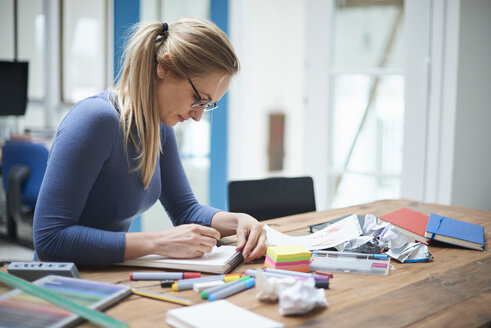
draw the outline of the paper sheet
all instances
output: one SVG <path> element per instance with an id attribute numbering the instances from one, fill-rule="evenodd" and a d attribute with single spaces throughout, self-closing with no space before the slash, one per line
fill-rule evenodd
<path id="1" fill-rule="evenodd" d="M 357 218 L 355 214 L 348 217 L 312 234 L 304 236 L 290 236 L 280 232 L 266 225 L 263 227 L 266 231 L 268 245 L 284 246 L 285 245 L 300 245 L 309 250 L 315 250 L 333 247 L 347 241 L 355 238 L 361 235 L 362 231 Z"/>

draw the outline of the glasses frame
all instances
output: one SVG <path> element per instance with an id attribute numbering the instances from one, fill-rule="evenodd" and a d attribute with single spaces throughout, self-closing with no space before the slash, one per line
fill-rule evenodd
<path id="1" fill-rule="evenodd" d="M 207 112 L 215 110 L 218 106 L 216 102 L 212 103 L 207 100 L 202 98 L 194 85 L 189 77 L 186 76 L 187 79 L 194 91 L 195 95 L 198 100 L 190 106 L 194 108 L 197 107 L 204 107 L 204 112 Z M 206 101 L 205 105 L 201 102 Z"/>

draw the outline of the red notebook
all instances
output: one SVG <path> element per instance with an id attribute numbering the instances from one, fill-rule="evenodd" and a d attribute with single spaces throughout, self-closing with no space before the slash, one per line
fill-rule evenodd
<path id="1" fill-rule="evenodd" d="M 425 237 L 425 231 L 429 218 L 430 217 L 421 213 L 408 208 L 402 208 L 392 212 L 379 217 L 384 221 L 392 224 L 402 232 L 408 236 L 413 238 L 418 241 L 427 245 L 429 244 L 430 239 Z"/>

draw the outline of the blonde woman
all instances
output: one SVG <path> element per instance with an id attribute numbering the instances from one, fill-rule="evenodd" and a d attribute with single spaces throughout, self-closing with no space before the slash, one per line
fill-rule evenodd
<path id="1" fill-rule="evenodd" d="M 134 30 L 125 50 L 124 63 L 115 89 L 101 93 L 81 101 L 72 108 L 60 125 L 53 143 L 48 164 L 35 211 L 34 224 L 35 260 L 52 261 L 69 261 L 84 265 L 104 265 L 150 254 L 157 254 L 179 258 L 199 257 L 210 251 L 220 237 L 237 233 L 238 241 L 237 249 L 242 251 L 246 262 L 264 255 L 266 250 L 264 233 L 261 224 L 247 214 L 226 212 L 199 204 L 193 195 L 179 157 L 173 126 L 188 119 L 199 121 L 205 111 L 215 109 L 228 88 L 232 77 L 239 69 L 238 60 L 226 35 L 212 23 L 203 19 L 185 18 L 170 24 L 154 23 L 138 25 Z M 155 232 L 127 232 L 133 219 L 153 205 L 158 199 L 164 206 L 174 225 L 171 229 Z"/>

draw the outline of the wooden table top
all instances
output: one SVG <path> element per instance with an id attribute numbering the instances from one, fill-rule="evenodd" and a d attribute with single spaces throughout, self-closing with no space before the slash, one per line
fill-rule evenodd
<path id="1" fill-rule="evenodd" d="M 284 323 L 285 327 L 425 327 L 478 327 L 491 325 L 491 257 L 487 246 L 483 252 L 448 246 L 429 246 L 435 261 L 426 263 L 402 263 L 392 260 L 395 270 L 391 270 L 388 276 L 381 276 L 335 273 L 325 294 L 329 304 L 327 308 L 300 316 L 282 316 L 278 311 L 278 304 L 262 303 L 256 299 L 254 287 L 226 299 L 230 302 L 269 318 Z M 373 214 L 377 217 L 402 207 L 408 207 L 428 215 L 434 213 L 484 226 L 486 243 L 489 246 L 491 226 L 491 212 L 403 200 L 384 200 L 345 208 L 296 215 L 267 221 L 269 225 L 280 231 L 295 235 L 308 234 L 308 224 L 321 223 L 348 214 Z M 159 301 L 132 295 L 104 312 L 135 327 L 166 327 L 166 310 L 181 306 L 176 304 Z M 161 288 L 158 281 L 130 281 L 129 273 L 135 271 L 156 271 L 151 269 L 111 266 L 103 269 L 79 268 L 81 278 L 127 285 L 155 292 L 169 294 L 190 299 L 195 304 L 204 302 L 196 291 L 173 292 L 170 288 Z M 233 271 L 242 273 L 247 269 L 257 268 L 263 266 L 263 259 L 254 263 L 240 266 Z M 228 237 L 227 242 L 233 242 L 235 237 Z M 83 327 L 91 327 L 87 322 Z"/>

